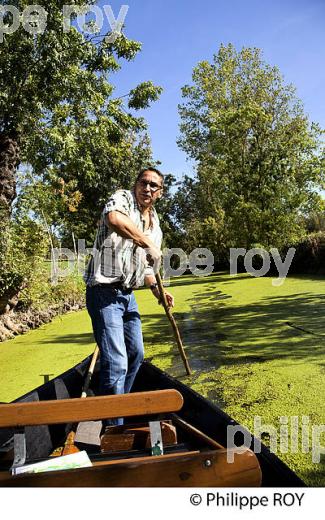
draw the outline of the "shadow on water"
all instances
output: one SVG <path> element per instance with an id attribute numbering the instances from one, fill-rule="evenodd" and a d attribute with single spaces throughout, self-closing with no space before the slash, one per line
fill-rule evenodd
<path id="1" fill-rule="evenodd" d="M 236 282 L 236 281 L 241 275 L 236 278 L 230 278 L 228 273 L 224 272 L 220 272 L 218 273 L 214 273 L 210 275 L 206 276 L 199 276 L 193 277 L 193 275 L 184 275 L 180 277 L 171 278 L 173 287 L 182 286 L 198 285 L 202 287 L 203 286 L 209 284 L 218 282 L 219 283 L 232 284 Z M 244 277 L 248 277 L 245 273 Z M 164 280 L 164 286 L 165 284 L 166 280 Z"/>
<path id="2" fill-rule="evenodd" d="M 43 338 L 41 342 L 43 345 L 60 344 L 64 349 L 68 345 L 76 344 L 79 345 L 86 345 L 90 344 L 94 342 L 94 338 L 92 333 L 82 333 L 78 334 L 74 333 L 75 334 L 67 334 L 54 337 L 51 336 L 48 341 Z"/>
<path id="3" fill-rule="evenodd" d="M 231 297 L 220 290 L 216 290 L 216 282 L 220 283 L 220 275 L 212 275 L 203 279 L 183 278 L 172 281 L 174 286 L 187 284 L 198 285 L 189 301 L 190 308 L 189 312 L 174 312 L 182 337 L 191 368 L 195 373 L 195 378 L 204 372 L 206 375 L 222 366 L 265 362 L 271 360 L 289 360 L 305 362 L 317 362 L 324 353 L 325 338 L 321 329 L 325 312 L 325 298 L 323 294 L 297 292 L 288 296 L 266 295 L 255 302 L 239 305 L 227 304 Z M 150 344 L 154 349 L 157 344 L 157 353 L 151 357 L 154 362 L 159 358 L 163 365 L 168 366 L 168 372 L 177 377 L 184 376 L 184 368 L 173 337 L 170 325 L 165 315 L 143 315 L 145 345 Z M 94 343 L 92 333 L 80 333 L 53 338 L 43 343 L 80 344 L 84 345 Z M 311 334 L 290 325 L 291 322 L 318 334 Z M 160 345 L 170 345 L 169 350 L 158 353 Z M 225 277 L 228 284 L 237 282 Z"/>
<path id="4" fill-rule="evenodd" d="M 324 355 L 325 338 L 321 329 L 325 312 L 325 298 L 323 294 L 317 294 L 297 292 L 288 296 L 264 296 L 256 302 L 240 305 L 228 305 L 228 300 L 232 297 L 216 289 L 215 281 L 220 282 L 220 276 L 212 276 L 201 279 L 176 280 L 173 285 L 188 283 L 199 284 L 190 301 L 190 312 L 174 312 L 174 316 L 179 327 L 192 371 L 200 373 L 215 370 L 224 365 L 237 365 L 245 363 L 258 363 L 279 359 L 312 362 Z M 145 345 L 149 343 L 153 346 L 169 343 L 171 348 L 167 352 L 159 353 L 159 359 L 163 361 L 168 359 L 169 372 L 177 377 L 184 372 L 178 351 L 175 344 L 170 325 L 165 315 L 143 315 Z M 47 343 L 90 344 L 94 341 L 91 333 L 80 333 L 51 338 Z M 297 323 L 315 334 L 290 326 L 290 323 Z"/>
<path id="5" fill-rule="evenodd" d="M 312 362 L 324 355 L 325 338 L 320 334 L 307 332 L 291 326 L 291 322 L 303 323 L 310 331 L 319 331 L 325 312 L 325 299 L 324 294 L 298 293 L 287 296 L 265 296 L 257 302 L 241 305 L 227 305 L 226 300 L 232 297 L 211 286 L 195 294 L 190 303 L 192 309 L 188 312 L 173 313 L 180 329 L 190 364 L 193 370 L 204 371 L 214 370 L 223 365 L 262 362 L 279 359 Z M 146 318 L 145 335 L 150 337 L 152 343 L 158 342 L 168 334 L 165 317 L 161 316 L 151 320 Z M 174 360 L 171 372 L 177 372 Z"/>

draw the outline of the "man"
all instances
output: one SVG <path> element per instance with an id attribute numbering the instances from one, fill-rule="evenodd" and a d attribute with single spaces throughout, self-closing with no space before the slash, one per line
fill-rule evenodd
<path id="1" fill-rule="evenodd" d="M 119 190 L 108 200 L 101 217 L 93 250 L 93 254 L 85 273 L 87 309 L 91 318 L 95 338 L 100 350 L 100 391 L 101 395 L 129 393 L 138 370 L 143 360 L 144 352 L 140 317 L 132 288 L 145 284 L 150 288 L 154 296 L 159 300 L 159 293 L 153 269 L 149 263 L 158 266 L 162 255 L 161 248 L 162 235 L 157 214 L 153 205 L 163 194 L 163 174 L 155 168 L 149 168 L 139 172 L 133 191 Z M 104 425 L 123 423 L 123 419 L 104 420 Z M 166 291 L 168 306 L 174 306 L 173 296 Z"/>

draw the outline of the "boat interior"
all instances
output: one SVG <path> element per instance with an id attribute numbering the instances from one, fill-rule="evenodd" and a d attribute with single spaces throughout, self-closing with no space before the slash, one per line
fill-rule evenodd
<path id="1" fill-rule="evenodd" d="M 0 427 L 7 437 L 0 451 L 0 486 L 97 486 L 118 487 L 229 486 L 259 486 L 261 482 L 261 470 L 256 456 L 248 448 L 231 456 L 226 448 L 180 417 L 178 413 L 183 405 L 183 398 L 180 392 L 174 389 L 163 389 L 116 396 L 98 396 L 82 398 L 21 402 L 0 405 Z M 73 450 L 86 451 L 91 462 L 91 467 L 32 473 L 15 474 L 17 467 L 43 461 L 51 457 L 69 455 Z M 102 419 L 124 417 L 124 425 L 108 426 L 102 432 Z"/>

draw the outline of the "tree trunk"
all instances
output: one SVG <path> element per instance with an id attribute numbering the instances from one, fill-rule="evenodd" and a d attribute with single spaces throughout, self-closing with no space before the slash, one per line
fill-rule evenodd
<path id="1" fill-rule="evenodd" d="M 12 203 L 16 195 L 16 186 L 15 173 L 19 163 L 19 146 L 17 136 L 13 134 L 0 134 L 0 206 L 1 218 L 9 218 L 11 214 Z"/>
<path id="2" fill-rule="evenodd" d="M 7 260 L 8 250 L 8 244 L 10 228 L 10 219 L 12 208 L 12 203 L 16 195 L 16 186 L 15 173 L 19 163 L 19 147 L 17 135 L 11 134 L 0 134 L 0 314 L 5 313 L 7 309 L 9 300 L 17 294 L 22 282 L 22 278 L 19 274 L 11 272 L 11 267 Z"/>

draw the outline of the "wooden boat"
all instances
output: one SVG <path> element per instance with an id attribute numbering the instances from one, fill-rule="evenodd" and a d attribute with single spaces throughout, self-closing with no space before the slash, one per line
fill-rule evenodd
<path id="1" fill-rule="evenodd" d="M 182 487 L 250 487 L 263 486 L 290 487 L 305 486 L 300 478 L 262 444 L 259 454 L 252 452 L 253 443 L 239 453 L 232 451 L 233 462 L 229 462 L 231 451 L 227 446 L 227 427 L 233 427 L 238 424 L 219 408 L 180 382 L 160 370 L 148 362 L 143 363 L 137 376 L 132 393 L 125 396 L 97 397 L 99 378 L 96 366 L 90 389 L 91 396 L 80 400 L 83 383 L 90 361 L 90 357 L 63 374 L 9 404 L 0 404 L 0 486 L 65 487 Z M 62 445 L 75 421 L 82 421 L 76 444 L 82 450 L 86 450 L 93 465 L 87 467 L 29 474 L 12 475 L 11 467 L 15 455 L 15 463 L 19 465 L 19 456 L 23 456 L 26 464 L 48 459 L 55 448 Z M 114 427 L 108 443 L 100 446 L 99 437 L 100 419 L 107 417 L 118 417 L 124 415 L 125 427 Z M 164 449 L 162 455 L 152 455 L 152 450 L 148 441 L 148 422 L 162 425 Z M 17 453 L 17 442 L 14 456 L 13 441 L 19 439 L 26 442 L 26 455 Z"/>

